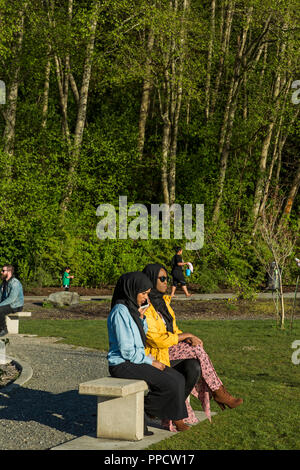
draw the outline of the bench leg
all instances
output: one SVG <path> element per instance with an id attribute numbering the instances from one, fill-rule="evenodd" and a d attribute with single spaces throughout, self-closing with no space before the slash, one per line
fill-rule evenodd
<path id="1" fill-rule="evenodd" d="M 9 334 L 18 334 L 19 332 L 19 319 L 17 318 L 11 318 L 8 316 L 6 316 L 6 321 L 7 329 Z"/>
<path id="2" fill-rule="evenodd" d="M 0 365 L 4 365 L 8 363 L 9 362 L 6 357 L 6 346 L 4 341 L 0 340 Z"/>
<path id="3" fill-rule="evenodd" d="M 140 440 L 144 437 L 144 392 L 142 391 L 125 397 L 113 398 L 103 401 L 103 397 L 98 397 L 97 410 L 97 437 L 104 438 L 127 440 L 135 441 Z"/>

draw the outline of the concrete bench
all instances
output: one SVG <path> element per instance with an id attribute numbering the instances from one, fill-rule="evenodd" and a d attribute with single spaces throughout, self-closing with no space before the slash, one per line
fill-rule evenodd
<path id="1" fill-rule="evenodd" d="M 136 380 L 107 377 L 94 380 L 79 384 L 79 394 L 93 395 L 97 396 L 97 437 L 102 438 L 126 440 L 134 441 L 141 440 L 144 436 L 144 394 L 148 387 L 147 383 L 142 380 Z"/>
<path id="2" fill-rule="evenodd" d="M 19 332 L 19 318 L 22 317 L 29 317 L 31 316 L 31 312 L 27 312 L 21 311 L 22 312 L 17 312 L 8 314 L 6 317 L 6 321 L 7 329 L 9 334 L 18 334 Z"/>

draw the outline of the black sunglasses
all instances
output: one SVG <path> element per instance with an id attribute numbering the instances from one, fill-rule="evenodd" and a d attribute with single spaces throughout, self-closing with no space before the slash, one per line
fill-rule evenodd
<path id="1" fill-rule="evenodd" d="M 157 278 L 162 282 L 166 282 L 164 281 L 168 280 L 168 277 L 166 276 L 161 276 Z"/>

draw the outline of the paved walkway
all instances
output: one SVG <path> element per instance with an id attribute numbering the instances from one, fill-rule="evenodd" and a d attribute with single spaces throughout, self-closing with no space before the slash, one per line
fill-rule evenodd
<path id="1" fill-rule="evenodd" d="M 158 423 L 152 423 L 150 429 L 154 432 L 154 436 L 149 436 L 138 442 L 120 441 L 115 441 L 96 438 L 96 397 L 91 396 L 79 395 L 78 390 L 79 383 L 109 375 L 107 366 L 106 353 L 80 347 L 76 347 L 59 343 L 57 338 L 45 338 L 29 335 L 8 335 L 10 341 L 6 349 L 7 355 L 17 361 L 23 368 L 20 378 L 13 384 L 0 389 L 0 450 L 44 450 L 48 449 L 59 450 L 139 450 L 147 448 L 151 444 L 173 436 L 173 433 L 158 428 Z M 196 412 L 200 420 L 205 419 L 204 412 Z"/>
<path id="2" fill-rule="evenodd" d="M 193 294 L 192 297 L 187 298 L 184 294 L 179 294 L 174 296 L 173 300 L 175 301 L 206 300 L 215 300 L 233 298 L 237 294 L 231 293 L 213 293 L 209 294 Z M 93 301 L 102 300 L 111 300 L 112 296 L 110 295 L 93 295 L 89 296 L 80 296 L 80 300 L 87 301 L 95 300 Z M 42 301 L 46 299 L 47 295 L 43 296 L 25 296 L 24 301 L 25 302 Z M 273 295 L 272 292 L 263 292 L 261 293 L 257 293 L 257 299 L 272 299 Z M 295 292 L 284 293 L 284 298 L 295 298 Z M 298 298 L 300 294 L 298 291 Z"/>

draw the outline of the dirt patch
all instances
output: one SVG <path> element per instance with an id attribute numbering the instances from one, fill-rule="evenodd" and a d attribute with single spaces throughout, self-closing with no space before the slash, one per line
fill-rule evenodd
<path id="1" fill-rule="evenodd" d="M 11 363 L 2 365 L 1 363 L 0 368 L 0 388 L 1 388 L 8 385 L 13 382 L 19 377 L 20 373 L 20 371 L 17 365 L 13 360 Z"/>
<path id="2" fill-rule="evenodd" d="M 88 319 L 107 318 L 110 310 L 110 302 L 102 301 L 86 301 L 88 302 L 81 301 L 79 304 L 75 305 L 60 307 L 52 307 L 48 306 L 48 305 L 44 307 L 42 302 L 25 302 L 24 307 L 24 311 L 32 311 L 32 318 L 43 319 Z"/>

